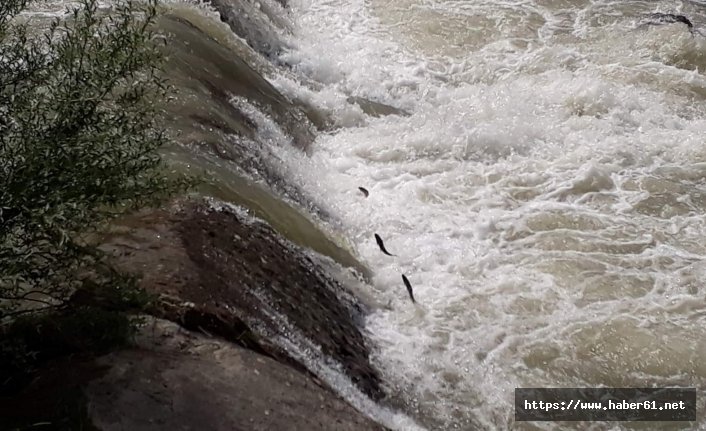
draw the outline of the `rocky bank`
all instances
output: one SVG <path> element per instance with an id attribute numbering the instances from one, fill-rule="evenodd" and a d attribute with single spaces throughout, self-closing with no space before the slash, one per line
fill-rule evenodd
<path id="1" fill-rule="evenodd" d="M 105 247 L 115 253 L 118 268 L 143 274 L 141 287 L 159 297 L 153 314 L 179 323 L 185 328 L 217 336 L 300 369 L 299 361 L 304 354 L 318 361 L 330 361 L 352 379 L 362 392 L 375 399 L 382 398 L 379 377 L 368 361 L 369 350 L 359 329 L 365 310 L 345 288 L 327 274 L 323 267 L 304 249 L 283 238 L 264 222 L 249 215 L 244 209 L 210 201 L 185 201 L 165 209 L 138 214 L 122 220 L 105 240 Z M 298 340 L 307 345 L 296 346 Z"/>
<path id="2" fill-rule="evenodd" d="M 349 405 L 308 375 L 263 355 L 218 339 L 187 331 L 172 322 L 148 318 L 134 349 L 114 353 L 99 359 L 97 365 L 105 368 L 106 372 L 86 386 L 86 395 L 90 402 L 87 412 L 92 424 L 100 430 L 211 430 L 215 431 L 260 430 L 382 430 L 380 426 L 362 416 Z"/>
<path id="3" fill-rule="evenodd" d="M 349 378 L 362 393 L 375 400 L 383 397 L 378 374 L 368 361 L 369 349 L 359 328 L 365 309 L 343 286 L 329 276 L 313 254 L 283 238 L 266 223 L 249 215 L 245 209 L 206 200 L 183 200 L 165 208 L 142 212 L 120 220 L 103 239 L 105 250 L 113 253 L 117 268 L 141 275 L 141 286 L 156 298 L 142 324 L 133 346 L 95 359 L 71 358 L 50 364 L 18 398 L 1 400 L 0 417 L 17 423 L 28 417 L 53 429 L 76 429 L 76 418 L 66 421 L 66 410 L 78 411 L 86 429 L 111 430 L 379 430 L 384 429 L 354 409 L 305 364 L 327 364 Z"/>

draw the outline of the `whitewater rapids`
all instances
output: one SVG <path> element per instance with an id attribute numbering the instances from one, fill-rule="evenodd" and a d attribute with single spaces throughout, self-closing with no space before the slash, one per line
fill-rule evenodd
<path id="1" fill-rule="evenodd" d="M 695 2 L 536 0 L 510 1 L 408 0 L 293 0 L 290 4 L 293 27 L 289 49 L 280 56 L 300 74 L 325 85 L 313 91 L 285 76 L 271 79 L 280 90 L 322 106 L 336 119 L 337 130 L 318 136 L 311 158 L 290 158 L 290 175 L 342 222 L 329 228 L 346 236 L 375 274 L 370 293 L 380 305 L 366 325 L 377 350 L 374 361 L 405 408 L 431 429 L 588 429 L 630 429 L 631 424 L 514 424 L 513 396 L 515 387 L 594 387 L 693 386 L 702 389 L 706 383 L 706 222 L 706 78 L 706 39 L 681 24 L 648 25 L 645 17 L 656 12 L 687 14 L 697 28 L 706 25 L 706 6 Z M 369 117 L 345 101 L 348 95 L 362 96 L 404 109 L 410 116 Z M 399 274 L 409 276 L 419 305 L 410 304 Z M 373 239 L 378 232 L 395 258 L 382 255 Z M 698 424 L 704 429 L 703 404 L 700 400 Z M 365 200 L 356 187 L 367 187 L 371 196 Z"/>

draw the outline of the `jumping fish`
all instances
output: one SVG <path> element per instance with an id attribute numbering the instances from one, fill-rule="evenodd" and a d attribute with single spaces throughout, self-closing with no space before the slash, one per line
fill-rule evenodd
<path id="1" fill-rule="evenodd" d="M 391 256 L 395 256 L 387 251 L 385 248 L 382 238 L 376 233 L 374 235 L 377 243 L 382 252 L 387 255 Z"/>
<path id="2" fill-rule="evenodd" d="M 413 303 L 416 303 L 415 299 L 413 295 L 413 290 L 411 284 L 408 279 L 403 273 L 402 275 L 402 279 L 406 287 L 410 298 Z"/>

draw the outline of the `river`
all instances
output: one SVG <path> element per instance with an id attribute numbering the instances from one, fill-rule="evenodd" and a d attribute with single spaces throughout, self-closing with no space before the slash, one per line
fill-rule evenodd
<path id="1" fill-rule="evenodd" d="M 364 325 L 375 352 L 373 362 L 382 372 L 393 408 L 406 412 L 426 428 L 435 430 L 516 429 L 691 429 L 683 424 L 514 422 L 513 396 L 515 387 L 621 387 L 682 386 L 699 388 L 698 428 L 706 429 L 703 390 L 706 385 L 706 76 L 706 4 L 695 1 L 528 0 L 291 0 L 285 10 L 276 0 L 249 1 L 250 13 L 271 24 L 268 65 L 258 70 L 284 96 L 311 104 L 329 119 L 329 126 L 317 133 L 306 154 L 289 145 L 292 137 L 266 113 L 237 96 L 229 101 L 260 131 L 260 145 L 280 188 L 280 194 L 370 269 L 369 282 L 353 281 L 355 291 L 374 306 Z M 223 39 L 224 26 L 210 7 L 172 2 L 181 14 L 199 15 Z M 369 116 L 351 97 L 363 98 L 398 108 L 399 115 Z M 651 13 L 685 14 L 694 24 L 694 31 L 682 23 L 656 23 Z M 256 168 L 238 174 L 264 186 Z M 400 275 L 407 275 L 417 303 L 411 302 Z M 380 235 L 392 257 L 382 254 L 373 236 Z M 399 419 L 397 427 L 404 431 L 410 422 Z M 300 191 L 291 195 L 282 182 Z M 233 174 L 226 168 L 215 176 Z M 369 190 L 367 199 L 357 187 Z"/>
<path id="2" fill-rule="evenodd" d="M 680 23 L 657 25 L 648 16 L 661 12 L 687 15 L 697 29 L 706 22 L 706 4 L 679 1 L 539 0 L 501 1 L 461 0 L 293 0 L 291 4 L 294 26 L 290 49 L 282 57 L 299 72 L 326 85 L 308 96 L 335 114 L 341 129 L 316 138 L 312 159 L 294 168 L 296 179 L 342 222 L 342 229 L 375 273 L 370 293 L 383 305 L 368 320 L 367 330 L 377 346 L 376 362 L 394 391 L 403 395 L 406 407 L 433 429 L 589 429 L 589 424 L 514 424 L 513 393 L 516 387 L 590 387 L 703 386 L 706 382 L 706 261 L 706 119 L 706 39 Z M 406 109 L 411 115 L 368 119 L 345 103 L 344 94 L 356 94 Z M 653 429 L 657 424 L 612 424 L 594 424 L 592 429 Z M 411 281 L 418 304 L 411 304 L 400 277 L 403 272 Z M 393 257 L 381 255 L 372 234 L 379 233 Z M 366 186 L 371 196 L 363 199 L 356 187 Z"/>

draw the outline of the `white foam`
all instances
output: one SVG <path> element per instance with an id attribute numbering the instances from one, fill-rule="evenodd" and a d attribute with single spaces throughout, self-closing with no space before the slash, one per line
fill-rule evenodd
<path id="1" fill-rule="evenodd" d="M 325 83 L 323 91 L 306 90 L 309 100 L 326 99 L 330 111 L 350 93 L 396 104 L 412 112 L 410 117 L 371 118 L 318 138 L 311 161 L 300 161 L 294 177 L 340 219 L 363 259 L 374 269 L 373 292 L 385 306 L 370 317 L 367 328 L 378 347 L 374 360 L 423 422 L 462 429 L 511 427 L 513 388 L 520 386 L 557 386 L 706 384 L 706 371 L 697 360 L 706 353 L 706 335 L 702 287 L 694 282 L 704 270 L 706 193 L 702 165 L 706 159 L 703 75 L 692 69 L 701 41 L 676 25 L 635 30 L 630 20 L 655 11 L 643 2 L 592 2 L 590 6 L 552 9 L 550 1 L 507 2 L 406 1 L 404 5 L 387 2 L 292 0 L 295 50 L 284 56 L 301 73 Z M 486 14 L 497 21 L 484 27 L 487 34 L 452 39 L 472 45 L 472 49 L 447 48 L 431 32 Z M 399 273 L 409 276 L 419 305 L 410 304 Z M 382 256 L 372 236 L 378 232 L 396 258 Z M 365 200 L 355 193 L 357 185 L 367 187 L 371 196 Z"/>
<path id="2" fill-rule="evenodd" d="M 256 296 L 263 305 L 262 311 L 269 315 L 278 325 L 281 332 L 277 334 L 270 334 L 274 342 L 284 349 L 301 364 L 336 390 L 340 396 L 361 412 L 378 423 L 395 430 L 421 431 L 425 429 L 403 413 L 397 412 L 376 403 L 360 391 L 350 380 L 342 369 L 341 365 L 326 357 L 321 351 L 320 347 L 314 344 L 298 331 L 295 326 L 290 323 L 286 317 L 266 306 L 272 302 L 264 292 L 255 292 Z"/>

